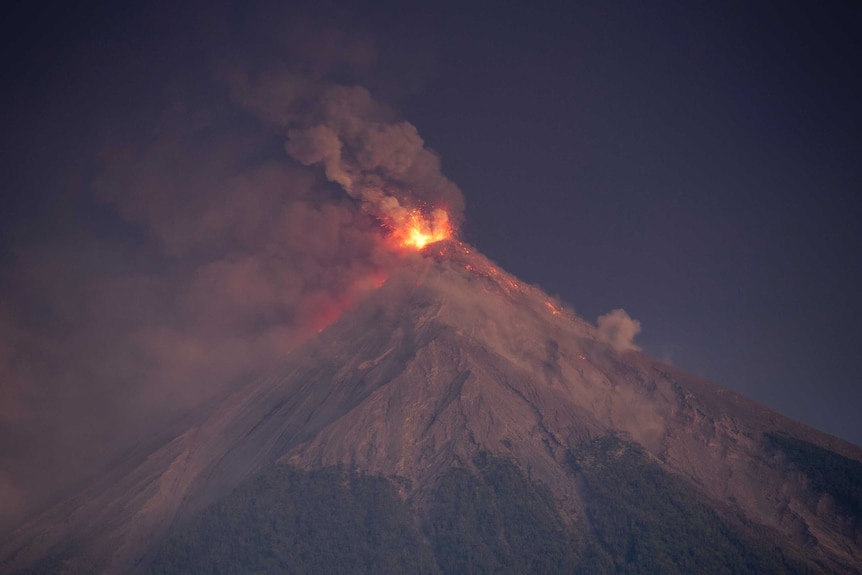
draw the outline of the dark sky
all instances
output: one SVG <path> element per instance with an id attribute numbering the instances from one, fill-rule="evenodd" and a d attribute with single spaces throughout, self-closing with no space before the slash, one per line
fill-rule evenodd
<path id="1" fill-rule="evenodd" d="M 267 341 L 295 345 L 326 311 L 340 308 L 358 278 L 377 265 L 367 223 L 343 192 L 312 181 L 295 161 L 288 170 L 250 171 L 249 166 L 288 164 L 278 114 L 297 114 L 237 89 L 244 77 L 283 66 L 315 81 L 364 86 L 413 124 L 467 199 L 463 236 L 508 271 L 559 296 L 589 321 L 620 307 L 644 325 L 638 340 L 646 352 L 747 395 L 794 418 L 862 445 L 862 388 L 857 367 L 862 333 L 860 224 L 862 217 L 862 3 L 850 2 L 638 2 L 496 3 L 366 5 L 361 9 L 316 1 L 303 8 L 272 2 L 154 2 L 135 9 L 93 2 L 24 4 L 9 9 L 2 29 L 2 202 L 0 206 L 0 427 L 0 496 L 16 497 L 35 469 L 63 469 L 63 454 L 94 465 L 123 445 L 122 425 L 147 430 L 132 406 L 142 401 L 192 403 L 207 395 L 183 390 L 180 381 L 246 373 L 252 357 L 271 358 L 254 345 L 207 372 L 187 359 L 231 356 L 230 341 L 246 341 L 277 313 L 292 330 Z M 204 234 L 237 214 L 225 192 L 210 206 L 206 194 L 239 173 L 255 175 L 243 180 L 259 211 L 287 185 L 293 224 L 318 230 L 337 220 L 340 231 L 319 235 L 335 242 L 283 239 L 295 253 L 277 278 L 255 283 L 236 269 L 259 271 L 263 244 L 237 234 L 238 244 Z M 238 288 L 200 304 L 201 278 Z M 277 312 L 266 308 L 272 285 L 294 294 Z M 189 233 L 206 211 L 212 227 Z M 88 467 L 81 463 L 69 477 L 82 476 Z M 42 481 L 42 494 L 60 484 Z M 70 448 L 87 441 L 100 449 Z M 197 348 L 196 333 L 210 338 Z M 221 308 L 231 320 L 213 318 Z"/>

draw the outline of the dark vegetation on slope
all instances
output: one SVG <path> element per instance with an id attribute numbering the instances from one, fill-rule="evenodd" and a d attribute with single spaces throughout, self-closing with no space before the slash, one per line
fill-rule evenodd
<path id="1" fill-rule="evenodd" d="M 543 485 L 531 482 L 513 462 L 481 454 L 474 461 L 478 474 L 462 469 L 453 469 L 442 477 L 426 515 L 424 529 L 432 543 L 436 560 L 445 574 L 501 574 L 608 573 L 613 566 L 605 555 L 567 529 L 556 510 L 551 494 Z"/>
<path id="2" fill-rule="evenodd" d="M 828 494 L 833 498 L 838 512 L 853 519 L 854 524 L 858 527 L 862 513 L 862 463 L 783 433 L 770 433 L 765 436 L 772 450 L 780 450 L 794 467 L 807 477 L 810 489 L 817 494 Z"/>
<path id="3" fill-rule="evenodd" d="M 420 509 L 418 526 L 391 479 L 356 475 L 338 467 L 307 472 L 284 466 L 273 467 L 198 516 L 194 522 L 166 542 L 150 565 L 152 574 L 288 573 L 319 574 L 360 573 L 532 574 L 557 573 L 672 574 L 676 573 L 803 574 L 822 572 L 790 560 L 767 534 L 728 519 L 704 503 L 693 489 L 649 460 L 639 446 L 608 436 L 571 451 L 570 470 L 581 486 L 587 515 L 574 529 L 564 524 L 546 487 L 530 481 L 515 463 L 483 453 L 474 460 L 475 472 L 456 467 L 441 477 L 433 497 Z"/>
<path id="4" fill-rule="evenodd" d="M 399 497 L 395 485 L 385 478 L 352 474 L 337 466 L 309 472 L 277 464 L 202 513 L 181 533 L 169 540 L 151 564 L 150 572 L 154 574 L 218 574 L 253 573 L 257 574 L 438 573 L 430 549 L 420 539 L 407 506 Z"/>
<path id="5" fill-rule="evenodd" d="M 16 571 L 11 575 L 51 575 L 64 572 L 64 566 L 66 561 L 80 551 L 80 547 L 75 543 L 71 543 L 55 549 L 36 563 L 30 567 Z"/>
<path id="6" fill-rule="evenodd" d="M 570 452 L 570 466 L 581 482 L 588 522 L 601 547 L 613 560 L 615 573 L 648 574 L 696 573 L 759 574 L 771 573 L 810 574 L 823 572 L 793 559 L 777 547 L 775 538 L 763 528 L 744 525 L 719 513 L 703 501 L 702 497 L 680 479 L 666 473 L 655 463 L 649 460 L 641 446 L 607 435 Z"/>

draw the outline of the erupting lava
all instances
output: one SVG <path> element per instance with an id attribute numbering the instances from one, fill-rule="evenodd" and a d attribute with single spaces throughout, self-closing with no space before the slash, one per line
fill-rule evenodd
<path id="1" fill-rule="evenodd" d="M 447 214 L 444 210 L 436 209 L 429 215 L 424 214 L 418 209 L 412 209 L 398 222 L 392 224 L 392 237 L 399 247 L 420 250 L 429 244 L 451 238 L 453 234 L 453 230 Z"/>

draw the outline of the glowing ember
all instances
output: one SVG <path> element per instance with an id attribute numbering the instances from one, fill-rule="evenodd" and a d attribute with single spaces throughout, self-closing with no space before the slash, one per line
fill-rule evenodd
<path id="1" fill-rule="evenodd" d="M 429 244 L 451 238 L 454 234 L 446 212 L 440 209 L 434 210 L 428 217 L 418 209 L 413 209 L 406 214 L 402 221 L 393 224 L 392 237 L 400 247 L 420 250 Z"/>
<path id="2" fill-rule="evenodd" d="M 560 310 L 555 307 L 550 301 L 546 301 L 545 303 L 546 305 L 550 310 L 553 315 L 558 315 L 560 314 Z"/>

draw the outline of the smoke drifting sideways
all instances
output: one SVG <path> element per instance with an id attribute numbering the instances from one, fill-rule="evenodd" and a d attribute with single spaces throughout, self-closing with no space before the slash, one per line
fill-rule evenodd
<path id="1" fill-rule="evenodd" d="M 205 80 L 177 86 L 175 79 L 155 114 L 144 110 L 151 102 L 112 103 L 135 120 L 105 127 L 97 149 L 91 151 L 96 172 L 74 194 L 60 186 L 45 197 L 76 206 L 44 239 L 13 238 L 14 249 L 0 272 L 0 531 L 7 529 L 185 411 L 270 368 L 280 358 L 326 326 L 363 293 L 381 282 L 398 259 L 387 247 L 383 230 L 416 213 L 442 209 L 457 225 L 465 204 L 460 190 L 442 174 L 439 157 L 426 146 L 415 128 L 358 83 L 374 69 L 375 44 L 366 36 L 303 22 L 279 28 L 276 50 L 244 50 L 241 45 L 256 29 L 213 53 Z M 285 55 L 282 61 L 273 62 L 272 53 Z M 68 137 L 65 146 L 81 145 Z M 267 52 L 267 62 L 254 59 Z"/>

